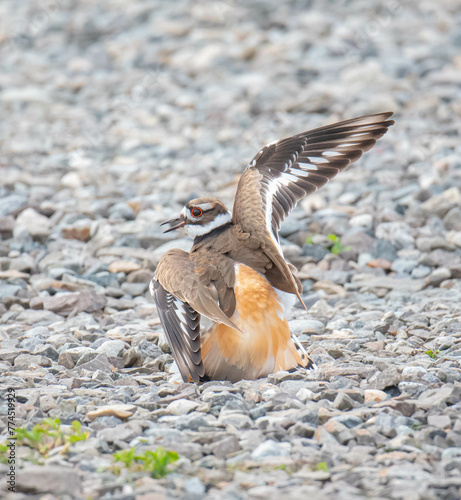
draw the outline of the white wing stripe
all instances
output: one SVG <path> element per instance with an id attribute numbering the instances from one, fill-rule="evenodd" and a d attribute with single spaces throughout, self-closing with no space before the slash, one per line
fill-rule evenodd
<path id="1" fill-rule="evenodd" d="M 183 303 L 182 301 L 175 299 L 177 300 L 173 300 L 173 302 L 177 310 L 177 314 L 182 323 L 188 324 L 187 323 L 187 317 L 184 311 L 183 307 Z"/>
<path id="2" fill-rule="evenodd" d="M 298 163 L 305 165 L 309 165 L 311 166 L 307 169 L 310 170 L 318 170 L 318 166 L 312 163 L 311 163 L 310 159 L 302 159 L 302 158 L 298 160 Z"/>
<path id="3" fill-rule="evenodd" d="M 322 153 L 323 156 L 332 157 L 340 156 L 344 156 L 344 154 L 338 151 L 326 151 Z"/>
<path id="4" fill-rule="evenodd" d="M 280 178 L 279 179 L 284 185 L 288 185 L 289 183 L 289 181 L 294 182 L 298 181 L 298 177 L 297 177 L 291 173 L 293 171 L 291 170 L 287 171 L 289 172 L 283 172 Z"/>
<path id="5" fill-rule="evenodd" d="M 329 163 L 329 160 L 320 156 L 318 157 L 309 157 L 309 160 L 314 163 L 317 164 L 322 164 Z"/>
<path id="6" fill-rule="evenodd" d="M 310 175 L 308 171 L 305 171 L 298 169 L 291 168 L 290 171 L 293 174 L 298 177 L 306 178 L 307 177 Z M 317 168 L 313 169 L 311 170 L 317 170 Z"/>

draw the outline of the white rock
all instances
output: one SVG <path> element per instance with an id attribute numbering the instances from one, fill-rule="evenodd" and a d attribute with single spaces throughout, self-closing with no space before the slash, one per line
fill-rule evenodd
<path id="1" fill-rule="evenodd" d="M 421 366 L 407 366 L 403 368 L 402 373 L 403 378 L 407 379 L 416 378 L 420 378 L 427 373 L 427 369 Z"/>
<path id="2" fill-rule="evenodd" d="M 122 354 L 126 347 L 126 345 L 123 341 L 119 340 L 108 340 L 98 347 L 96 350 L 99 353 L 103 353 L 110 357 L 118 357 Z"/>
<path id="3" fill-rule="evenodd" d="M 267 457 L 286 457 L 290 456 L 290 450 L 288 449 L 289 443 L 279 443 L 273 440 L 267 440 L 260 444 L 251 454 L 251 458 L 254 460 L 262 460 Z"/>
<path id="4" fill-rule="evenodd" d="M 296 397 L 303 403 L 307 401 L 311 401 L 315 397 L 315 393 L 312 391 L 306 388 L 302 388 L 296 393 Z"/>
<path id="5" fill-rule="evenodd" d="M 196 409 L 199 405 L 198 403 L 190 400 L 184 399 L 179 399 L 172 402 L 166 407 L 166 411 L 172 415 L 178 416 L 187 414 Z"/>
<path id="6" fill-rule="evenodd" d="M 74 172 L 69 172 L 63 176 L 61 180 L 61 184 L 66 187 L 73 188 L 78 188 L 82 186 L 82 182 L 80 177 L 78 173 Z"/>
<path id="7" fill-rule="evenodd" d="M 363 227 L 368 229 L 372 227 L 373 222 L 373 218 L 371 214 L 361 214 L 351 218 L 349 222 L 352 227 Z"/>
<path id="8" fill-rule="evenodd" d="M 48 218 L 38 213 L 32 208 L 28 208 L 19 214 L 16 220 L 16 225 L 14 229 L 14 235 L 18 234 L 21 230 L 25 229 L 32 237 L 46 237 L 50 235 L 53 229 L 53 224 Z"/>
<path id="9" fill-rule="evenodd" d="M 455 245 L 459 247 L 461 247 L 461 231 L 451 231 L 446 234 L 446 241 Z"/>

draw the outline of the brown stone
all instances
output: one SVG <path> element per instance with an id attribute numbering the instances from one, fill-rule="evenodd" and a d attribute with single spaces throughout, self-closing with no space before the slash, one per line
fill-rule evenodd
<path id="1" fill-rule="evenodd" d="M 91 421 L 92 421 L 99 417 L 106 416 L 114 416 L 121 419 L 126 419 L 130 417 L 135 412 L 137 408 L 135 405 L 123 404 L 114 404 L 100 407 L 95 410 L 89 411 L 85 416 Z"/>
<path id="2" fill-rule="evenodd" d="M 128 274 L 132 272 L 137 271 L 141 269 L 141 265 L 135 262 L 124 260 L 119 260 L 111 263 L 108 268 L 109 272 L 114 273 L 124 272 L 124 273 Z"/>
<path id="3" fill-rule="evenodd" d="M 62 227 L 61 231 L 63 238 L 68 239 L 73 239 L 87 242 L 90 238 L 90 232 L 91 228 L 88 226 L 79 227 L 78 226 L 74 227 L 67 227 L 69 228 Z"/>
<path id="4" fill-rule="evenodd" d="M 386 270 L 390 270 L 392 266 L 392 263 L 385 259 L 379 258 L 378 258 L 370 260 L 367 264 L 367 266 L 373 268 L 380 268 Z"/>
<path id="5" fill-rule="evenodd" d="M 336 295 L 344 297 L 348 294 L 343 287 L 339 285 L 329 281 L 325 280 L 321 280 L 316 282 L 313 286 L 314 291 L 318 291 L 320 290 L 324 291 L 328 295 Z"/>

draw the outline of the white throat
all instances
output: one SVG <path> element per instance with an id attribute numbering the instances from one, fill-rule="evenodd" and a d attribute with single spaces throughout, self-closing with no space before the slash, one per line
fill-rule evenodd
<path id="1" fill-rule="evenodd" d="M 231 213 L 226 213 L 217 215 L 214 219 L 207 224 L 203 225 L 197 224 L 198 225 L 186 224 L 185 229 L 188 235 L 193 238 L 205 235 L 209 233 L 215 229 L 220 227 L 231 222 Z"/>

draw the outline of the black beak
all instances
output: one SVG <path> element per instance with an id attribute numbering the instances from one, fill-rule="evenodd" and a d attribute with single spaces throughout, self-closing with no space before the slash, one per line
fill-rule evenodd
<path id="1" fill-rule="evenodd" d="M 178 218 L 174 218 L 166 221 L 161 224 L 162 226 L 168 224 L 172 224 L 172 226 L 164 231 L 164 233 L 166 233 L 179 228 L 183 227 L 185 224 L 185 220 L 184 220 L 180 217 Z"/>

